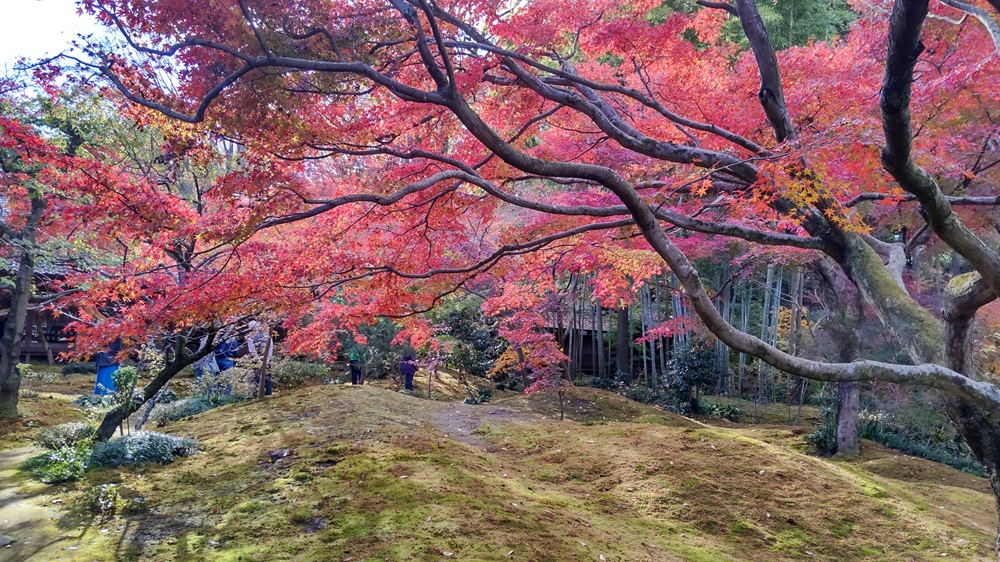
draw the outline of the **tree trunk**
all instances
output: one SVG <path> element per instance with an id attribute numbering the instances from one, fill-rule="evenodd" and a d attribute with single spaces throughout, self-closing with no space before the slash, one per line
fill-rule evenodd
<path id="1" fill-rule="evenodd" d="M 629 364 L 629 312 L 627 307 L 617 310 L 617 353 L 616 378 L 622 378 L 627 382 L 631 382 L 631 370 Z"/>
<path id="2" fill-rule="evenodd" d="M 592 333 L 592 347 L 594 362 L 592 372 L 593 376 L 601 378 L 604 374 L 603 361 L 604 363 L 603 352 L 603 334 L 601 316 L 600 301 L 595 298 L 594 305 L 594 321 Z"/>
<path id="3" fill-rule="evenodd" d="M 836 452 L 837 456 L 848 458 L 854 458 L 859 455 L 858 432 L 858 418 L 860 410 L 859 394 L 859 386 L 855 383 L 838 383 L 837 390 L 836 435 Z"/>
<path id="4" fill-rule="evenodd" d="M 733 288 L 728 278 L 729 272 L 729 264 L 726 262 L 720 275 L 718 303 L 718 307 L 724 320 L 731 323 L 732 317 L 732 302 Z M 717 339 L 715 344 L 716 352 L 716 368 L 718 372 L 717 393 L 721 394 L 727 389 L 728 385 L 730 357 L 730 350 L 728 346 L 720 340 Z"/>
<path id="5" fill-rule="evenodd" d="M 762 313 L 760 331 L 760 339 L 765 342 L 771 344 L 772 297 L 773 298 L 772 286 L 774 282 L 774 266 L 769 264 L 767 267 L 764 289 L 764 299 L 762 309 Z M 758 367 L 757 398 L 757 405 L 763 406 L 766 402 L 767 396 L 766 388 L 767 374 L 770 367 L 762 360 L 758 360 Z M 759 419 L 756 415 L 754 419 Z"/>
<path id="6" fill-rule="evenodd" d="M 213 342 L 215 334 L 212 334 L 201 351 L 193 355 L 189 355 L 184 352 L 186 337 L 178 337 L 173 361 L 169 363 L 143 388 L 141 400 L 131 400 L 107 412 L 95 435 L 96 441 L 106 441 L 112 437 L 116 429 L 133 413 L 139 410 L 144 404 L 150 400 L 178 373 L 184 368 L 212 352 L 214 348 Z"/>
<path id="7" fill-rule="evenodd" d="M 269 364 L 269 358 L 271 350 L 272 342 L 270 334 L 270 328 L 268 328 L 267 334 L 267 338 L 261 358 L 261 365 L 259 371 L 259 375 L 257 399 L 263 399 L 266 391 L 266 380 Z"/>
<path id="8" fill-rule="evenodd" d="M 669 318 L 664 309 L 664 301 L 662 297 L 662 292 L 667 292 L 662 283 L 662 279 L 656 284 L 657 308 L 659 319 Z M 662 335 L 657 338 L 659 349 L 659 353 L 661 369 L 661 374 L 665 375 L 667 369 L 666 346 L 667 341 Z M 662 395 L 662 385 L 657 391 L 658 396 Z"/>
<path id="9" fill-rule="evenodd" d="M 1000 522 L 1000 425 L 990 416 L 975 406 L 950 396 L 945 396 L 945 403 L 946 409 L 950 418 L 976 457 L 984 467 L 994 495 L 998 520 Z M 998 529 L 995 546 L 1000 561 L 1000 528 Z"/>
<path id="10" fill-rule="evenodd" d="M 518 373 L 521 379 L 522 385 L 522 392 L 527 389 L 528 385 L 527 371 L 524 365 L 525 358 L 523 350 L 520 346 L 516 346 L 516 351 L 518 358 Z M 429 391 L 429 385 L 428 388 Z"/>
<path id="11" fill-rule="evenodd" d="M 31 210 L 26 223 L 19 233 L 18 244 L 21 250 L 17 254 L 18 269 L 15 274 L 15 280 L 11 298 L 11 305 L 0 341 L 0 419 L 16 418 L 20 377 L 16 366 L 19 360 L 28 308 L 33 286 L 36 232 L 38 223 L 46 206 L 46 201 L 40 197 L 31 197 Z"/>
<path id="12" fill-rule="evenodd" d="M 648 315 L 648 300 L 647 295 L 648 291 L 648 287 L 643 287 L 639 292 L 640 324 L 640 337 L 645 337 L 649 328 Z M 643 377 L 645 383 L 649 384 L 650 378 L 650 371 L 647 356 L 647 342 L 642 342 L 642 355 Z"/>
<path id="13" fill-rule="evenodd" d="M 945 323 L 945 363 L 949 368 L 966 375 L 973 372 L 971 342 L 975 315 L 979 308 L 992 300 L 992 291 L 986 287 L 979 273 L 968 273 L 952 279 L 946 289 L 946 301 L 943 312 Z M 994 493 L 998 518 L 1000 522 L 1000 422 L 977 407 L 950 396 L 944 396 L 945 408 L 951 420 L 976 457 L 984 467 Z M 999 524 L 996 540 L 997 555 L 1000 561 L 1000 526 Z"/>
<path id="14" fill-rule="evenodd" d="M 137 431 L 141 430 L 150 417 L 152 411 L 163 396 L 166 393 L 169 386 L 169 381 L 156 393 L 152 399 L 147 402 L 145 409 L 135 424 L 135 428 Z"/>
<path id="15" fill-rule="evenodd" d="M 831 338 L 838 347 L 838 360 L 842 362 L 852 362 L 860 356 L 860 341 L 857 329 L 863 320 L 864 310 L 860 291 L 851 290 L 851 283 L 830 264 L 823 260 L 818 260 L 815 264 L 823 283 L 824 300 L 828 302 L 834 314 L 828 328 Z M 838 456 L 853 458 L 859 454 L 858 431 L 858 416 L 860 412 L 860 386 L 855 383 L 837 383 L 837 406 L 835 422 L 836 430 L 835 452 Z"/>
<path id="16" fill-rule="evenodd" d="M 741 320 L 740 331 L 744 333 L 749 333 L 750 296 L 749 283 L 746 281 L 741 282 L 740 302 Z M 740 350 L 738 357 L 738 376 L 736 392 L 737 397 L 743 399 L 744 376 L 746 371 L 746 364 L 747 354 Z"/>
<path id="17" fill-rule="evenodd" d="M 794 267 L 791 274 L 790 295 L 791 310 L 788 339 L 788 353 L 798 355 L 800 333 L 803 283 L 803 271 L 801 266 Z M 788 375 L 786 387 L 786 399 L 789 421 L 792 422 L 791 409 L 799 387 L 805 382 L 799 377 Z M 795 415 L 794 423 L 798 424 L 798 414 Z"/>

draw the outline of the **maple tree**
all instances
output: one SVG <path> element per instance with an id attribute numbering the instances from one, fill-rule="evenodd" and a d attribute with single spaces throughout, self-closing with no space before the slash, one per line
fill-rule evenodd
<path id="1" fill-rule="evenodd" d="M 483 1 L 371 0 L 346 3 L 311 0 L 284 3 L 231 0 L 198 5 L 165 0 L 84 0 L 83 6 L 121 33 L 119 43 L 89 46 L 91 58 L 75 60 L 79 73 L 99 73 L 144 116 L 163 115 L 204 133 L 187 138 L 186 151 L 223 139 L 241 147 L 241 169 L 214 179 L 197 216 L 181 211 L 186 252 L 172 267 L 186 269 L 180 282 L 165 270 L 105 284 L 104 300 L 142 293 L 115 329 L 138 338 L 154 318 L 181 324 L 244 313 L 249 307 L 284 311 L 290 352 L 336 353 L 335 330 L 349 330 L 377 315 L 404 319 L 404 335 L 418 345 L 428 340 L 432 329 L 419 315 L 456 290 L 496 286 L 486 310 L 507 315 L 500 332 L 543 372 L 560 358 L 551 337 L 542 332 L 535 306 L 554 282 L 548 272 L 598 271 L 594 286 L 603 303 L 629 300 L 640 282 L 669 267 L 703 326 L 725 344 L 789 373 L 816 380 L 849 382 L 879 380 L 938 388 L 955 425 L 984 466 L 996 494 L 1000 495 L 1000 390 L 974 370 L 970 345 L 975 313 L 1000 295 L 1000 262 L 989 223 L 975 208 L 996 205 L 997 124 L 994 98 L 1000 71 L 989 22 L 1000 4 L 903 0 L 852 4 L 859 16 L 847 36 L 776 52 L 754 1 L 698 2 L 702 9 L 649 16 L 661 2 L 589 0 L 566 10 L 561 2 L 538 0 L 505 7 Z M 736 241 L 826 262 L 850 283 L 906 352 L 908 364 L 873 361 L 821 362 L 795 356 L 735 328 L 721 316 L 692 261 Z M 901 209 L 914 218 L 921 222 L 974 270 L 950 280 L 940 318 L 919 304 L 902 276 L 906 242 L 883 242 L 870 234 L 871 226 L 890 224 Z M 144 247 L 146 271 L 157 271 L 169 243 Z M 743 31 L 749 50 L 723 38 L 734 21 Z M 977 17 L 955 22 L 954 6 Z M 207 265 L 187 272 L 191 259 Z"/>
<path id="2" fill-rule="evenodd" d="M 0 346 L 0 418 L 16 417 L 20 378 L 17 366 L 29 307 L 39 307 L 44 303 L 32 302 L 37 286 L 44 285 L 55 294 L 45 295 L 44 300 L 53 300 L 71 293 L 59 278 L 49 278 L 51 271 L 38 272 L 38 268 L 66 272 L 72 271 L 79 263 L 88 261 L 101 246 L 101 241 L 94 238 L 94 232 L 74 220 L 63 220 L 90 203 L 89 199 L 101 191 L 93 180 L 95 173 L 101 172 L 86 152 L 86 122 L 77 119 L 72 126 L 64 119 L 65 115 L 48 103 L 35 103 L 19 94 L 19 88 L 9 85 L 0 101 L 0 178 L 3 184 L 3 198 L 0 210 L 0 238 L 3 242 L 10 276 L 4 279 L 9 298 Z M 80 243 L 74 247 L 71 237 Z"/>
<path id="3" fill-rule="evenodd" d="M 186 320 L 183 315 L 160 314 L 149 294 L 172 299 L 171 289 L 196 287 L 198 265 L 185 258 L 185 228 L 193 223 L 198 215 L 185 197 L 170 192 L 175 189 L 185 192 L 185 178 L 176 165 L 179 158 L 154 145 L 162 137 L 154 126 L 140 131 L 132 121 L 114 115 L 114 109 L 86 88 L 53 92 L 52 98 L 18 98 L 15 89 L 4 109 L 20 108 L 3 117 L 4 218 L 1 235 L 9 246 L 16 270 L 10 283 L 11 305 L 4 325 L 2 375 L 2 416 L 16 417 L 19 379 L 16 367 L 28 307 L 44 307 L 74 320 L 75 355 L 83 359 L 107 347 L 116 337 L 124 339 L 126 355 L 151 338 L 170 352 L 171 359 L 143 391 L 151 397 L 169 378 L 198 358 L 190 343 L 191 334 L 213 334 L 227 320 L 200 317 Z M 59 278 L 45 282 L 52 295 L 34 295 L 40 277 L 34 273 L 38 265 L 58 267 Z M 101 429 L 109 435 L 118 426 L 125 409 L 114 408 Z M 197 164 L 190 159 L 183 162 L 197 184 Z M 179 271 L 193 271 L 187 280 Z M 156 257 L 174 260 L 167 265 Z M 200 307 L 211 314 L 211 307 Z"/>
<path id="4" fill-rule="evenodd" d="M 0 417 L 7 418 L 16 417 L 20 378 L 17 369 L 28 305 L 34 280 L 34 256 L 38 226 L 48 202 L 44 193 L 36 183 L 47 180 L 35 178 L 39 173 L 47 171 L 49 164 L 46 160 L 58 159 L 58 152 L 35 135 L 31 130 L 15 120 L 4 118 L 0 120 L 0 128 L 3 132 L 3 144 L 0 148 L 0 172 L 6 188 L 0 228 L 5 243 L 17 248 L 12 257 L 16 260 L 17 268 L 11 292 L 11 304 L 7 313 L 0 345 Z M 18 190 L 23 194 L 26 208 L 18 213 Z"/>

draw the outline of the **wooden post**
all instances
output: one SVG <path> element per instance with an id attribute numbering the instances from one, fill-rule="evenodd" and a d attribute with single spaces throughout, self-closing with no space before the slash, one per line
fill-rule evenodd
<path id="1" fill-rule="evenodd" d="M 47 361 L 49 366 L 54 366 L 54 356 L 50 346 L 46 339 L 43 327 L 43 318 L 42 314 L 37 314 L 35 317 L 35 327 L 37 336 L 46 354 Z"/>

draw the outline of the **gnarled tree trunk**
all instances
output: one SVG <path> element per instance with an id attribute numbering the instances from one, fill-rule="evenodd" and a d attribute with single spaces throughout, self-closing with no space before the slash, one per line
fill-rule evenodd
<path id="1" fill-rule="evenodd" d="M 28 306 L 31 297 L 33 284 L 36 234 L 38 224 L 47 202 L 39 196 L 31 198 L 31 210 L 25 225 L 18 234 L 17 244 L 21 247 L 17 257 L 17 268 L 12 294 L 11 305 L 0 341 L 0 419 L 16 418 L 20 377 L 16 367 L 20 355 Z"/>
<path id="2" fill-rule="evenodd" d="M 213 344 L 214 334 L 212 334 L 202 349 L 194 355 L 188 355 L 185 351 L 186 337 L 179 336 L 175 347 L 173 360 L 166 364 L 148 384 L 143 388 L 139 400 L 127 400 L 121 405 L 107 412 L 96 432 L 96 440 L 101 441 L 106 441 L 112 437 L 116 429 L 133 413 L 139 410 L 143 405 L 154 397 L 176 374 L 189 365 L 213 352 L 214 348 Z"/>

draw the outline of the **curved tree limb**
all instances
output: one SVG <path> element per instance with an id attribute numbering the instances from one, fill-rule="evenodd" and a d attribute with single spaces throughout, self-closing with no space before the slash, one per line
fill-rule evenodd
<path id="1" fill-rule="evenodd" d="M 911 193 L 900 195 L 896 195 L 873 192 L 866 192 L 855 196 L 845 202 L 841 203 L 841 206 L 848 208 L 855 206 L 863 202 L 870 201 L 875 201 L 892 200 L 897 199 L 902 202 L 908 202 L 919 201 L 918 197 Z M 972 206 L 993 206 L 1000 205 L 1000 196 L 946 196 L 945 198 L 951 205 Z"/>
<path id="2" fill-rule="evenodd" d="M 993 41 L 997 55 L 1000 55 L 1000 25 L 990 15 L 987 11 L 973 5 L 957 0 L 941 0 L 942 3 L 960 11 L 967 15 L 971 15 L 977 19 L 983 24 Z"/>
<path id="3" fill-rule="evenodd" d="M 990 248 L 955 215 L 950 203 L 932 177 L 912 160 L 912 133 L 910 105 L 914 66 L 924 47 L 920 40 L 920 31 L 928 10 L 928 0 L 896 0 L 891 15 L 887 58 L 880 102 L 885 140 L 881 158 L 884 168 L 893 176 L 903 189 L 915 196 L 925 211 L 927 220 L 934 232 L 966 259 L 983 277 L 996 294 L 1000 294 L 1000 256 Z"/>
<path id="4" fill-rule="evenodd" d="M 783 90 L 777 58 L 758 10 L 755 0 L 734 0 L 739 19 L 755 57 L 760 77 L 760 86 L 758 98 L 772 127 L 777 142 L 796 138 L 796 132 L 783 95 Z"/>

